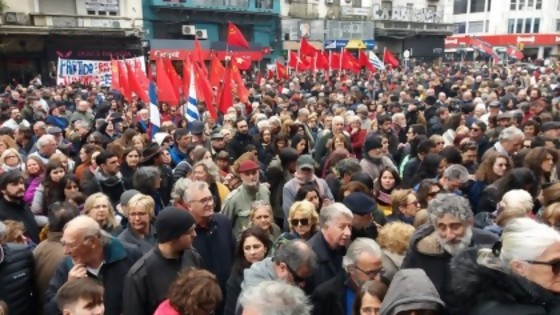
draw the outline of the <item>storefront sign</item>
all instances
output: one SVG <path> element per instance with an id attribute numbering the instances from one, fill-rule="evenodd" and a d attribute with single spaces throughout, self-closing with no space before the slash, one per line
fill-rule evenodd
<path id="1" fill-rule="evenodd" d="M 506 35 L 479 35 L 477 37 L 494 46 L 498 46 L 517 45 L 518 43 L 522 43 L 526 46 L 552 46 L 560 44 L 560 37 L 556 34 L 508 34 Z M 445 49 L 451 49 L 458 48 L 459 45 L 469 45 L 471 37 L 465 35 L 448 36 L 445 40 Z"/>
<path id="2" fill-rule="evenodd" d="M 69 84 L 74 82 L 78 82 L 84 84 L 94 84 L 104 86 L 111 86 L 111 61 L 91 60 L 67 59 L 59 58 L 57 66 L 57 84 Z M 138 61 L 144 69 L 145 65 L 144 57 L 134 57 L 136 58 L 125 59 L 127 63 L 134 66 Z"/>
<path id="3" fill-rule="evenodd" d="M 215 54 L 221 61 L 225 60 L 226 56 L 233 58 L 242 58 L 248 60 L 254 61 L 258 61 L 262 60 L 263 56 L 263 52 L 261 50 L 257 51 L 231 51 L 227 54 L 226 51 L 218 51 L 202 50 L 202 56 L 204 60 L 210 60 L 211 54 Z M 157 58 L 168 58 L 174 60 L 184 60 L 191 52 L 191 50 L 181 49 L 152 49 L 150 52 L 150 59 L 154 60 Z"/>

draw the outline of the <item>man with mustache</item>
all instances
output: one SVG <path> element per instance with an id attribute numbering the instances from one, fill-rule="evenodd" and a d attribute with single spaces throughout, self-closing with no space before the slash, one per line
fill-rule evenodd
<path id="1" fill-rule="evenodd" d="M 0 197 L 0 221 L 11 220 L 22 222 L 25 227 L 25 236 L 38 245 L 39 241 L 39 230 L 33 214 L 29 208 L 23 201 L 23 198 L 25 190 L 23 174 L 18 170 L 11 170 L 0 174 L 0 192 L 2 193 L 2 197 Z"/>
<path id="2" fill-rule="evenodd" d="M 409 248 L 400 269 L 411 268 L 419 268 L 424 270 L 435 286 L 444 301 L 450 296 L 448 290 L 451 279 L 450 261 L 452 257 L 467 248 L 484 245 L 492 246 L 498 239 L 495 235 L 477 228 L 473 227 L 473 214 L 468 200 L 453 193 L 440 193 L 428 204 L 429 223 L 419 228 L 412 236 Z"/>

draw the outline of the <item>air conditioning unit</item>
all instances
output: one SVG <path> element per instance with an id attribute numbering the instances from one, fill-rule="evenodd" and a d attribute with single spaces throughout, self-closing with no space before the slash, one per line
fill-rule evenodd
<path id="1" fill-rule="evenodd" d="M 196 29 L 196 37 L 199 39 L 207 39 L 208 37 L 207 30 L 205 29 Z"/>
<path id="2" fill-rule="evenodd" d="M 23 25 L 28 24 L 28 16 L 26 13 L 22 12 L 6 12 L 4 15 L 4 23 L 8 25 Z"/>
<path id="3" fill-rule="evenodd" d="M 325 3 L 328 4 L 334 4 L 334 0 L 325 0 Z"/>
<path id="4" fill-rule="evenodd" d="M 194 25 L 182 25 L 182 35 L 196 35 L 196 29 Z"/>

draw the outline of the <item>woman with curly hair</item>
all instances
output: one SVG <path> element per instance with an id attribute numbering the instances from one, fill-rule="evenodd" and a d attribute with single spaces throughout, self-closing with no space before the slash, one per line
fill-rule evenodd
<path id="1" fill-rule="evenodd" d="M 220 182 L 220 177 L 218 168 L 212 160 L 204 159 L 194 164 L 193 169 L 193 179 L 199 181 L 203 181 L 207 183 L 212 194 L 214 198 L 214 212 L 220 212 L 222 205 L 230 191 L 225 185 Z"/>
<path id="2" fill-rule="evenodd" d="M 555 150 L 543 147 L 538 147 L 530 150 L 524 159 L 524 166 L 528 168 L 533 171 L 540 185 L 552 182 L 558 179 L 557 171 L 555 167 L 558 161 L 558 155 Z"/>
<path id="3" fill-rule="evenodd" d="M 168 299 L 162 302 L 153 315 L 199 315 L 213 314 L 215 310 L 221 303 L 223 299 L 223 295 L 215 275 L 205 270 L 187 269 L 181 273 L 171 286 L 168 295 Z"/>
<path id="4" fill-rule="evenodd" d="M 390 281 L 393 277 L 400 269 L 411 237 L 415 230 L 414 226 L 401 222 L 390 222 L 381 229 L 379 230 L 379 234 L 377 240 L 382 250 L 382 261 L 384 273 L 384 276 Z"/>
<path id="5" fill-rule="evenodd" d="M 293 203 L 289 210 L 288 218 L 287 219 L 289 228 L 289 232 L 282 233 L 274 243 L 273 248 L 277 249 L 282 245 L 293 239 L 299 239 L 308 240 L 319 230 L 319 218 L 315 206 L 310 202 L 306 200 L 302 201 L 297 201 Z"/>
<path id="6" fill-rule="evenodd" d="M 475 174 L 476 179 L 469 192 L 469 199 L 474 211 L 479 202 L 482 193 L 486 187 L 492 184 L 497 180 L 506 174 L 512 169 L 511 160 L 504 154 L 496 152 L 489 155 L 482 161 Z"/>

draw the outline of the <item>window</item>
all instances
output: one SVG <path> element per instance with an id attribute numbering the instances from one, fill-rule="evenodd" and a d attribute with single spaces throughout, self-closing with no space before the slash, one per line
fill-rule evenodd
<path id="1" fill-rule="evenodd" d="M 532 33 L 539 33 L 540 25 L 540 18 L 534 18 L 533 28 Z"/>
<path id="2" fill-rule="evenodd" d="M 488 33 L 490 32 L 489 29 L 489 20 L 486 20 L 485 23 L 485 27 L 484 32 Z"/>
<path id="3" fill-rule="evenodd" d="M 115 16 L 120 15 L 120 11 L 119 0 L 85 0 L 85 8 L 88 15 L 108 15 Z"/>
<path id="4" fill-rule="evenodd" d="M 523 19 L 517 19 L 516 28 L 515 34 L 516 33 L 522 33 L 523 29 Z"/>
<path id="5" fill-rule="evenodd" d="M 382 1 L 382 6 L 381 4 L 382 10 L 387 10 L 392 11 L 392 1 Z"/>
<path id="6" fill-rule="evenodd" d="M 525 20 L 525 24 L 524 33 L 531 33 L 532 18 L 526 18 Z"/>
<path id="7" fill-rule="evenodd" d="M 361 8 L 362 6 L 362 0 L 352 0 L 352 7 L 355 8 Z"/>
<path id="8" fill-rule="evenodd" d="M 464 22 L 462 23 L 455 23 L 455 33 L 458 34 L 465 34 L 466 32 L 466 23 Z"/>
<path id="9" fill-rule="evenodd" d="M 524 10 L 525 8 L 525 0 L 520 0 L 518 1 L 519 7 L 518 5 L 518 10 Z"/>
<path id="10" fill-rule="evenodd" d="M 485 0 L 471 0 L 470 14 L 471 13 L 485 12 Z"/>
<path id="11" fill-rule="evenodd" d="M 487 3 L 487 12 L 490 12 L 491 8 L 491 6 L 492 0 L 488 0 Z"/>
<path id="12" fill-rule="evenodd" d="M 510 0 L 510 10 L 516 10 L 517 4 L 517 0 Z"/>
<path id="13" fill-rule="evenodd" d="M 484 21 L 473 21 L 469 22 L 469 28 L 468 30 L 469 34 L 482 33 L 484 32 Z"/>
<path id="14" fill-rule="evenodd" d="M 515 33 L 515 19 L 509 19 L 508 22 L 508 34 L 512 34 Z"/>
<path id="15" fill-rule="evenodd" d="M 542 0 L 536 0 L 536 4 L 535 9 L 537 10 L 541 10 L 542 8 Z"/>
<path id="16" fill-rule="evenodd" d="M 468 0 L 454 0 L 453 14 L 465 14 L 467 13 L 468 5 Z"/>
<path id="17" fill-rule="evenodd" d="M 559 32 L 560 32 L 560 19 L 556 19 L 556 31 Z"/>
<path id="18" fill-rule="evenodd" d="M 534 0 L 527 0 L 527 7 L 528 9 L 532 9 L 534 4 Z"/>

